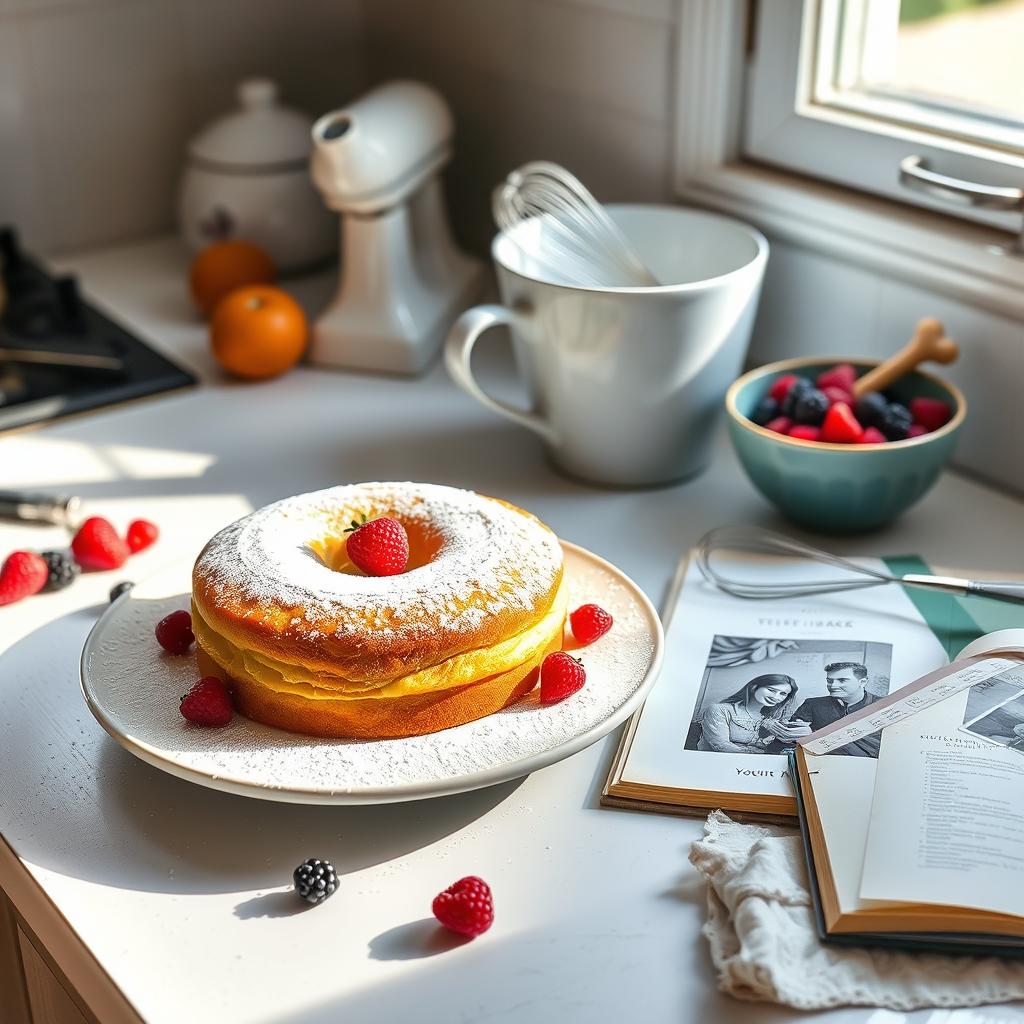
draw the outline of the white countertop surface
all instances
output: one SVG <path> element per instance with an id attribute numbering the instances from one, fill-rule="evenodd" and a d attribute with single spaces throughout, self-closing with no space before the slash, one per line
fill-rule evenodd
<path id="1" fill-rule="evenodd" d="M 692 482 L 656 491 L 603 491 L 564 479 L 546 466 L 538 440 L 485 411 L 451 385 L 440 365 L 416 381 L 300 369 L 274 382 L 242 386 L 219 376 L 206 352 L 205 331 L 184 294 L 186 257 L 174 241 L 162 240 L 69 260 L 89 292 L 125 323 L 206 378 L 199 389 L 0 439 L 1 486 L 71 491 L 122 527 L 140 515 L 161 524 L 162 540 L 119 572 L 86 575 L 68 590 L 0 609 L 0 835 L 143 1019 L 152 1023 L 493 1021 L 565 1024 L 630 1018 L 654 1022 L 858 1022 L 1024 1020 L 1024 1011 L 1007 1007 L 960 1015 L 853 1010 L 808 1015 L 719 996 L 703 939 L 704 890 L 687 861 L 688 844 L 702 832 L 700 821 L 599 808 L 598 795 L 617 736 L 520 781 L 465 795 L 407 804 L 345 808 L 274 804 L 202 789 L 139 762 L 110 740 L 86 710 L 78 689 L 78 656 L 112 584 L 193 556 L 217 527 L 275 498 L 337 483 L 370 479 L 418 479 L 469 487 L 523 504 L 570 540 L 618 564 L 659 604 L 679 555 L 711 526 L 737 521 L 781 525 L 738 468 L 722 436 L 712 470 Z M 998 571 L 1020 547 L 1021 503 L 949 473 L 925 501 L 887 531 L 838 544 L 843 550 L 877 553 L 918 552 L 935 564 Z M 496 924 L 485 936 L 461 946 L 442 940 L 429 915 L 433 894 L 465 874 L 481 874 L 495 890 Z M 308 856 L 328 857 L 342 876 L 339 894 L 307 911 L 289 891 L 292 867 Z M 0 524 L 0 552 L 67 544 L 59 528 Z M 334 284 L 326 275 L 293 286 L 313 309 Z M 494 379 L 508 377 L 508 365 L 494 344 Z"/>

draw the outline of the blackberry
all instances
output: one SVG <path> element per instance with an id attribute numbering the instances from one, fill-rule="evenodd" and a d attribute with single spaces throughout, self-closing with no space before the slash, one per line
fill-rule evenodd
<path id="1" fill-rule="evenodd" d="M 779 414 L 792 418 L 796 402 L 804 392 L 815 387 L 809 379 L 802 377 L 798 377 L 790 387 L 782 401 Z"/>
<path id="2" fill-rule="evenodd" d="M 820 426 L 830 405 L 828 397 L 820 390 L 816 388 L 810 388 L 801 391 L 793 406 L 792 419 L 799 424 Z"/>
<path id="3" fill-rule="evenodd" d="M 907 407 L 897 402 L 889 403 L 876 425 L 889 441 L 898 441 L 906 438 L 910 427 L 913 421 L 911 413 Z"/>
<path id="4" fill-rule="evenodd" d="M 889 404 L 884 395 L 878 392 L 869 392 L 856 401 L 854 408 L 855 415 L 859 423 L 864 427 L 871 426 L 877 427 Z"/>
<path id="5" fill-rule="evenodd" d="M 307 902 L 315 905 L 329 898 L 337 890 L 337 877 L 334 867 L 329 861 L 313 858 L 305 861 L 293 870 L 293 878 L 295 889 L 299 896 Z"/>
<path id="6" fill-rule="evenodd" d="M 48 573 L 48 579 L 43 588 L 44 591 L 57 591 L 65 588 L 75 581 L 80 574 L 81 568 L 69 551 L 63 550 L 43 551 L 40 556 L 47 565 Z"/>
<path id="7" fill-rule="evenodd" d="M 763 426 L 779 415 L 779 402 L 770 396 L 766 396 L 761 401 L 756 408 L 750 418 L 757 425 Z"/>
<path id="8" fill-rule="evenodd" d="M 121 581 L 112 587 L 109 593 L 109 598 L 110 602 L 114 601 L 124 593 L 131 589 L 134 584 L 130 581 Z"/>

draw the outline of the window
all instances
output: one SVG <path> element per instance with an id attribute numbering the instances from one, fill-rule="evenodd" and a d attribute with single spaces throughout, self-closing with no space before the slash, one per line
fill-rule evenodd
<path id="1" fill-rule="evenodd" d="M 1024 0 L 761 0 L 755 11 L 740 149 L 746 157 L 861 190 L 951 213 L 1020 233 L 1024 176 L 1024 80 L 1021 45 L 1024 40 Z M 980 184 L 973 194 L 944 183 L 943 176 Z"/>

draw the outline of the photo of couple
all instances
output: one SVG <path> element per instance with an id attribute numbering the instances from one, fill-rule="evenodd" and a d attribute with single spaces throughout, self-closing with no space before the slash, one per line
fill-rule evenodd
<path id="1" fill-rule="evenodd" d="M 793 640 L 716 636 L 712 643 L 698 697 L 685 742 L 686 749 L 727 753 L 784 754 L 797 740 L 873 703 L 889 691 L 892 648 L 889 644 L 843 640 Z M 850 743 L 833 753 L 852 756 L 877 757 L 881 739 L 878 734 Z"/>

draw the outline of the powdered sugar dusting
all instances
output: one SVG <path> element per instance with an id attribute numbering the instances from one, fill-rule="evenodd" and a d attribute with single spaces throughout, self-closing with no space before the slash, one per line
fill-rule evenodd
<path id="1" fill-rule="evenodd" d="M 478 721 L 430 735 L 392 740 L 342 741 L 292 734 L 239 717 L 222 730 L 187 725 L 178 711 L 178 699 L 199 676 L 192 656 L 163 656 L 153 637 L 153 625 L 172 610 L 188 607 L 189 595 L 181 592 L 181 570 L 137 588 L 110 609 L 89 639 L 83 665 L 84 687 L 97 718 L 127 748 L 159 766 L 211 786 L 268 798 L 304 802 L 380 802 L 455 792 L 514 778 L 565 757 L 610 731 L 628 714 L 651 681 L 660 661 L 660 628 L 651 606 L 628 579 L 581 550 L 565 546 L 570 608 L 593 600 L 609 610 L 615 619 L 612 630 L 597 642 L 576 652 L 587 668 L 587 686 L 564 701 L 547 707 L 539 703 L 537 689 L 518 705 Z"/>
<path id="2" fill-rule="evenodd" d="M 322 630 L 338 637 L 354 636 L 370 627 L 381 640 L 416 638 L 436 629 L 438 620 L 457 633 L 474 629 L 501 608 L 532 609 L 539 596 L 549 592 L 561 564 L 561 550 L 555 536 L 534 519 L 474 492 L 437 485 L 410 483 L 370 483 L 336 487 L 288 498 L 265 507 L 218 532 L 200 555 L 196 569 L 226 598 L 254 605 L 254 619 L 267 607 L 294 609 L 289 628 L 315 640 Z M 440 540 L 441 548 L 433 561 L 392 577 L 371 577 L 333 571 L 309 545 L 340 532 L 352 517 L 369 508 L 376 514 L 392 515 Z"/>

